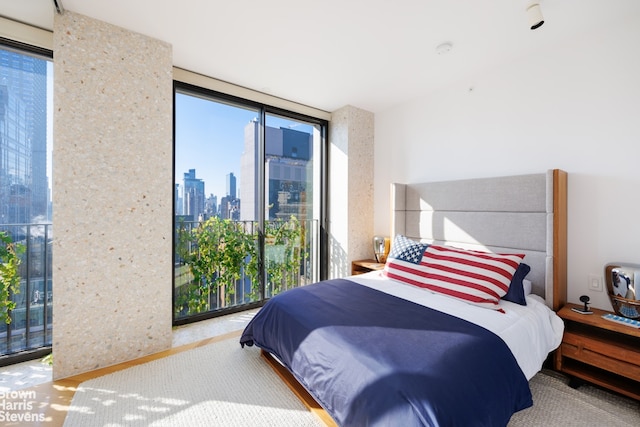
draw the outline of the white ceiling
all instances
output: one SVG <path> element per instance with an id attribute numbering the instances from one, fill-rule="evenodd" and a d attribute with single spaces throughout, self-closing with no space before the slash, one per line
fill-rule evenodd
<path id="1" fill-rule="evenodd" d="M 532 0 L 173 0 L 59 0 L 66 9 L 169 42 L 173 47 L 174 65 L 222 80 L 328 111 L 351 105 L 374 112 L 378 112 L 455 82 L 473 85 L 473 76 L 524 56 L 540 55 L 554 43 L 561 43 L 629 17 L 640 18 L 640 0 L 539 0 L 545 20 L 543 27 L 533 31 L 528 28 L 525 8 Z M 47 29 L 53 28 L 53 0 L 0 0 L 0 15 Z M 452 42 L 453 48 L 447 55 L 438 55 L 435 47 L 444 42 Z"/>

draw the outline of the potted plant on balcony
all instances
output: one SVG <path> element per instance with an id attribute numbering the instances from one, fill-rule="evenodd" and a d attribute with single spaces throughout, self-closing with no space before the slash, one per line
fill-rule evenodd
<path id="1" fill-rule="evenodd" d="M 7 325 L 11 323 L 11 318 L 9 311 L 15 308 L 15 303 L 11 298 L 12 295 L 19 292 L 19 287 L 20 279 L 18 269 L 21 261 L 20 256 L 25 250 L 24 245 L 14 243 L 8 233 L 0 230 L 0 322 L 4 321 Z"/>
<path id="2" fill-rule="evenodd" d="M 246 229 L 248 223 L 212 217 L 193 230 L 195 245 L 195 250 L 190 254 L 188 259 L 200 297 L 190 302 L 195 305 L 196 312 L 205 309 L 210 295 L 217 295 L 219 305 L 224 306 L 229 303 L 235 292 L 236 283 L 242 276 L 243 272 L 253 283 L 257 277 L 257 257 L 255 237 L 254 233 Z"/>

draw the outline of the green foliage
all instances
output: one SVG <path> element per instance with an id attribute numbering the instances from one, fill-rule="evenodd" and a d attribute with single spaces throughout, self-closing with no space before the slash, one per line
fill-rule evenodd
<path id="1" fill-rule="evenodd" d="M 53 364 L 53 355 L 54 354 L 50 353 L 42 359 L 41 360 L 42 363 L 47 365 L 52 366 Z"/>
<path id="2" fill-rule="evenodd" d="M 190 269 L 193 279 L 192 283 L 180 290 L 176 303 L 177 309 L 184 309 L 186 304 L 189 313 L 193 314 L 207 311 L 213 303 L 212 298 L 217 295 L 217 303 L 223 306 L 229 303 L 235 292 L 236 282 L 241 278 L 243 273 L 249 277 L 252 282 L 257 281 L 257 267 L 256 236 L 252 233 L 253 223 L 247 223 L 221 219 L 214 217 L 189 230 L 184 226 L 179 226 L 177 233 L 177 254 Z"/>
<path id="3" fill-rule="evenodd" d="M 15 302 L 11 300 L 11 296 L 19 292 L 20 279 L 18 269 L 21 261 L 20 255 L 24 253 L 25 249 L 24 245 L 14 243 L 9 235 L 5 232 L 0 232 L 0 322 L 3 321 L 7 324 L 11 324 L 11 318 L 9 315 L 9 311 L 15 308 Z"/>
<path id="4" fill-rule="evenodd" d="M 303 230 L 300 226 L 299 222 L 295 216 L 291 216 L 288 221 L 271 221 L 265 224 L 265 267 L 267 274 L 267 287 L 271 295 L 275 295 L 282 291 L 287 289 L 292 285 L 297 286 L 302 257 L 301 240 Z"/>
<path id="5" fill-rule="evenodd" d="M 176 291 L 176 310 L 179 315 L 200 313 L 211 310 L 214 305 L 224 307 L 231 303 L 236 290 L 236 285 L 243 276 L 251 280 L 252 298 L 258 299 L 260 292 L 258 257 L 258 231 L 257 223 L 226 220 L 213 217 L 191 229 L 182 223 L 178 225 L 176 232 L 176 253 L 180 260 L 189 268 L 192 280 L 179 287 Z M 271 221 L 266 224 L 265 235 L 265 263 L 268 294 L 274 295 L 284 289 L 298 285 L 302 257 L 300 243 L 303 231 L 297 219 L 293 216 L 287 221 Z M 184 278 L 184 272 L 178 273 Z"/>
<path id="6" fill-rule="evenodd" d="M 234 293 L 236 281 L 241 278 L 243 267 L 247 269 L 246 273 L 254 282 L 257 275 L 257 258 L 255 240 L 253 234 L 246 231 L 243 223 L 229 220 L 222 220 L 214 216 L 198 226 L 194 231 L 196 247 L 195 255 L 191 259 L 190 265 L 196 282 L 200 283 L 202 293 L 209 293 L 215 286 L 226 295 L 223 300 L 227 302 Z"/>

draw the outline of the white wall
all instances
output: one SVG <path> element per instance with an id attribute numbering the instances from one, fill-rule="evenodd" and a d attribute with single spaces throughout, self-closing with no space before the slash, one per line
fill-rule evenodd
<path id="1" fill-rule="evenodd" d="M 615 261 L 640 263 L 640 96 L 640 28 L 635 17 L 626 17 L 616 25 L 594 30 L 579 37 L 558 41 L 538 53 L 498 67 L 420 99 L 377 114 L 375 120 L 375 202 L 374 233 L 389 234 L 389 183 L 394 182 L 414 182 L 543 172 L 553 167 L 568 171 L 568 300 L 575 303 L 582 294 L 590 295 L 594 307 L 612 309 L 606 292 L 588 291 L 588 274 L 596 274 L 604 281 L 604 264 Z"/>

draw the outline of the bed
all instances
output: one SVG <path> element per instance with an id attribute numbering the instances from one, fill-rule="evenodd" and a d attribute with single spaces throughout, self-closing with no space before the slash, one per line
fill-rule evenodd
<path id="1" fill-rule="evenodd" d="M 512 414 L 533 404 L 527 381 L 539 371 L 548 354 L 561 342 L 563 325 L 553 311 L 563 306 L 566 296 L 566 173 L 557 169 L 540 174 L 416 184 L 391 184 L 393 246 L 384 271 L 324 281 L 285 292 L 269 300 L 247 326 L 240 339 L 241 345 L 256 345 L 280 363 L 295 380 L 293 386 L 304 388 L 340 426 L 415 425 L 507 425 Z M 495 274 L 496 290 L 476 287 L 475 283 Z M 464 292 L 459 292 L 458 274 L 466 274 Z M 505 300 L 505 293 L 517 288 L 518 294 Z M 453 268 L 472 269 L 461 273 Z"/>

